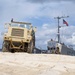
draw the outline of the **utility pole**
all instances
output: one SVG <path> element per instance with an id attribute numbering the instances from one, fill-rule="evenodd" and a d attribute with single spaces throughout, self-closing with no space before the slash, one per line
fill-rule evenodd
<path id="1" fill-rule="evenodd" d="M 60 43 L 60 27 L 59 23 L 60 21 L 59 20 L 62 18 L 68 18 L 70 16 L 63 16 L 59 17 L 60 16 L 53 18 L 58 20 L 58 35 L 57 34 L 58 38 L 58 43 Z"/>

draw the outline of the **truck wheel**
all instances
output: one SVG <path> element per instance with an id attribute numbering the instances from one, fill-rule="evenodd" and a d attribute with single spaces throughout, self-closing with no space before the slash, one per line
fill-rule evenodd
<path id="1" fill-rule="evenodd" d="M 11 53 L 15 53 L 14 49 L 11 49 Z"/>
<path id="2" fill-rule="evenodd" d="M 2 48 L 2 52 L 9 52 L 8 47 L 9 46 L 8 42 L 4 41 L 3 44 Z"/>
<path id="3" fill-rule="evenodd" d="M 28 46 L 28 50 L 27 51 L 28 53 L 32 53 L 34 46 L 33 45 L 33 41 L 31 41 Z"/>

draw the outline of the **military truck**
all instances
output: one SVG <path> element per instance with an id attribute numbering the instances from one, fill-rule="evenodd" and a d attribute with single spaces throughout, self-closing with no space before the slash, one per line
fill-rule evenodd
<path id="1" fill-rule="evenodd" d="M 11 20 L 11 22 L 9 23 L 5 23 L 5 27 L 7 28 L 7 33 L 4 34 L 4 39 L 2 47 L 2 51 L 5 52 L 23 52 L 32 53 L 33 50 L 35 46 L 35 37 L 36 27 L 33 27 L 31 23 L 22 22 L 18 22 Z"/>

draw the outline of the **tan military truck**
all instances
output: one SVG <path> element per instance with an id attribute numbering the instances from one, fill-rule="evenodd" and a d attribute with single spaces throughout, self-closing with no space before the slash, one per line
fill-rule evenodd
<path id="1" fill-rule="evenodd" d="M 3 52 L 23 52 L 32 53 L 33 50 L 35 46 L 35 37 L 36 27 L 33 27 L 31 23 L 21 22 L 11 21 L 11 23 L 7 23 L 6 22 L 5 27 L 9 28 L 8 29 L 7 33 L 4 34 L 4 39 L 2 49 Z"/>

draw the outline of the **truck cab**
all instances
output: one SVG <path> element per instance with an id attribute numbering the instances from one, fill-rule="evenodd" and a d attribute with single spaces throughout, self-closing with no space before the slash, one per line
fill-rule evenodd
<path id="1" fill-rule="evenodd" d="M 11 21 L 11 23 L 5 23 L 5 27 L 9 28 L 6 30 L 8 30 L 6 34 L 5 32 L 4 39 L 2 50 L 4 52 L 9 52 L 7 51 L 12 52 L 26 52 L 31 53 L 35 45 L 35 36 L 36 28 L 32 26 L 32 24 L 31 23 L 21 22 Z"/>

